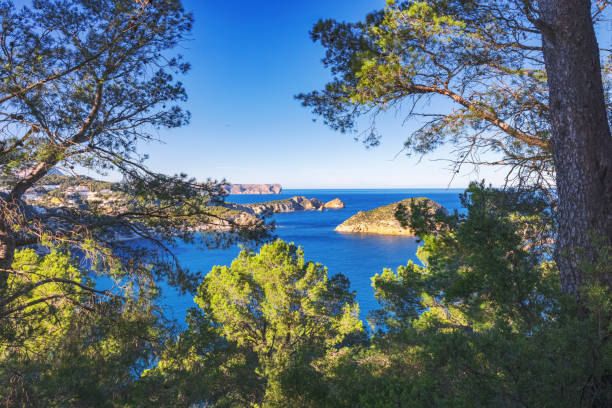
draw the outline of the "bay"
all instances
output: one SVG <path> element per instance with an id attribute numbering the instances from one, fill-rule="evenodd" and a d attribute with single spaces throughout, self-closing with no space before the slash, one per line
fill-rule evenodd
<path id="1" fill-rule="evenodd" d="M 336 190 L 320 189 L 288 189 L 277 195 L 229 195 L 227 201 L 244 204 L 279 200 L 296 196 L 304 196 L 308 198 L 316 198 L 324 202 L 337 198 L 341 199 L 346 205 L 343 209 L 321 211 L 305 211 L 275 214 L 270 218 L 276 222 L 275 236 L 279 238 L 303 247 L 306 259 L 326 266 L 330 275 L 341 273 L 349 278 L 361 310 L 361 317 L 365 319 L 369 311 L 378 308 L 371 284 L 371 278 L 385 268 L 395 269 L 400 265 L 404 265 L 410 260 L 417 262 L 416 252 L 419 245 L 417 237 L 410 237 L 339 233 L 334 231 L 335 227 L 359 211 L 366 211 L 411 197 L 427 197 L 437 202 L 450 211 L 460 210 L 459 194 L 465 190 L 459 189 L 340 189 Z M 176 249 L 176 253 L 182 265 L 193 271 L 199 271 L 205 274 L 215 265 L 229 265 L 241 249 L 237 246 L 222 250 L 202 250 L 190 245 L 180 244 Z M 195 306 L 191 295 L 182 295 L 171 288 L 165 286 L 163 303 L 166 314 L 176 319 L 179 323 L 183 322 L 188 309 Z"/>

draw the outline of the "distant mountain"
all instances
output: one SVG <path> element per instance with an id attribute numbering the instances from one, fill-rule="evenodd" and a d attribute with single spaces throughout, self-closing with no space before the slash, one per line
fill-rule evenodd
<path id="1" fill-rule="evenodd" d="M 279 184 L 232 184 L 226 188 L 229 194 L 280 194 L 282 190 L 282 186 Z"/>

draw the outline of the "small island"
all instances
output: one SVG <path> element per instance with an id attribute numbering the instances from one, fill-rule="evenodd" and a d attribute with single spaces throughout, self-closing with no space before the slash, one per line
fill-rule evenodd
<path id="1" fill-rule="evenodd" d="M 425 197 L 410 198 L 384 206 L 379 207 L 369 211 L 361 211 L 351 217 L 335 228 L 335 231 L 345 233 L 356 233 L 407 236 L 415 236 L 414 231 L 410 228 L 404 228 L 396 218 L 395 214 L 400 204 L 404 206 L 407 215 L 410 213 L 410 203 L 425 203 L 433 212 L 444 208 L 441 205 Z"/>
<path id="2" fill-rule="evenodd" d="M 336 198 L 324 204 L 323 207 L 326 209 L 341 209 L 345 208 L 345 204 L 338 198 Z"/>

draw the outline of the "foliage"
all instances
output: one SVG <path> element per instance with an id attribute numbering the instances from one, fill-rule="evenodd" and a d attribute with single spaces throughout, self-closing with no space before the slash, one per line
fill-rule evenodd
<path id="1" fill-rule="evenodd" d="M 31 289 L 21 312 L 35 315 L 13 332 L 5 332 L 0 375 L 8 385 L 5 402 L 17 407 L 35 399 L 44 405 L 60 404 L 114 406 L 222 406 L 371 407 L 607 406 L 611 400 L 609 374 L 612 369 L 610 338 L 612 310 L 609 290 L 597 282 L 610 266 L 610 249 L 602 248 L 598 263 L 587 267 L 591 281 L 582 291 L 589 310 L 582 309 L 561 291 L 558 272 L 552 260 L 550 201 L 541 195 L 520 190 L 501 191 L 474 184 L 461 196 L 466 211 L 450 215 L 413 205 L 408 221 L 425 243 L 418 252 L 422 265 L 410 262 L 394 271 L 387 269 L 371 279 L 380 308 L 367 316 L 372 329 L 366 336 L 348 280 L 340 274 L 330 278 L 322 265 L 306 261 L 301 248 L 279 241 L 263 246 L 257 254 L 244 249 L 230 266 L 215 266 L 203 280 L 195 298 L 198 308 L 189 312 L 186 329 L 174 339 L 149 301 L 158 293 L 152 281 L 142 282 L 138 289 L 125 288 L 126 298 L 94 298 L 86 288 L 66 297 L 72 306 L 59 308 L 52 299 L 30 304 L 46 297 L 45 287 Z M 62 248 L 51 247 L 44 257 L 29 250 L 17 252 L 14 270 L 26 270 L 28 274 L 15 274 L 11 284 L 21 289 L 36 282 L 22 280 L 36 272 L 43 279 L 55 277 L 86 283 L 91 270 L 80 268 Z M 76 287 L 59 281 L 50 292 L 74 291 Z M 10 347 L 23 341 L 26 347 Z"/>
<path id="2" fill-rule="evenodd" d="M 393 215 L 403 228 L 411 228 L 415 236 L 421 235 L 425 232 L 430 233 L 435 232 L 442 228 L 450 222 L 452 218 L 448 216 L 447 210 L 441 206 L 432 204 L 438 204 L 429 200 L 407 199 L 398 204 Z M 453 216 L 457 218 L 456 210 Z"/>
<path id="3" fill-rule="evenodd" d="M 391 109 L 405 116 L 404 122 L 411 120 L 421 124 L 406 140 L 404 150 L 408 153 L 425 154 L 444 144 L 454 146 L 453 171 L 457 172 L 464 164 L 508 166 L 508 181 L 516 180 L 521 183 L 554 184 L 550 133 L 547 76 L 545 72 L 541 42 L 540 27 L 526 10 L 532 2 L 524 0 L 470 0 L 426 1 L 411 0 L 407 1 L 389 1 L 385 9 L 368 14 L 362 22 L 350 23 L 320 19 L 311 32 L 311 38 L 327 49 L 322 61 L 334 77 L 322 90 L 299 94 L 297 98 L 333 129 L 345 132 L 360 131 L 365 144 L 377 145 L 382 137 L 376 126 L 376 116 Z M 599 22 L 609 2 L 602 2 L 593 9 L 594 20 Z M 365 116 L 371 118 L 365 128 L 360 118 Z"/>
<path id="4" fill-rule="evenodd" d="M 0 341 L 0 403 L 5 406 L 23 407 L 38 406 L 117 406 L 129 396 L 131 386 L 145 367 L 149 366 L 169 333 L 170 327 L 161 319 L 159 311 L 151 305 L 151 298 L 156 296 L 155 286 L 140 285 L 137 293 L 127 297 L 114 296 L 109 293 L 104 297 L 92 297 L 92 292 L 77 286 L 88 282 L 88 271 L 75 264 L 72 255 L 53 246 L 46 255 L 39 255 L 29 249 L 19 251 L 16 255 L 10 282 L 14 294 L 28 289 L 12 313 L 9 323 L 2 326 Z M 54 281 L 43 286 L 42 281 Z"/>
<path id="5" fill-rule="evenodd" d="M 94 179 L 90 177 L 78 175 L 76 176 L 49 174 L 40 179 L 39 185 L 57 185 L 59 190 L 64 190 L 69 187 L 86 186 L 90 188 L 90 190 L 98 192 L 102 190 L 109 189 L 109 190 L 118 188 L 117 183 L 107 182 Z"/>
<path id="6" fill-rule="evenodd" d="M 189 65 L 175 51 L 178 45 L 189 38 L 193 17 L 183 9 L 180 0 L 156 0 L 137 2 L 132 0 L 72 1 L 37 0 L 19 10 L 9 1 L 3 1 L 0 14 L 2 34 L 0 80 L 0 171 L 8 185 L 8 193 L 0 195 L 0 245 L 6 248 L 0 252 L 1 270 L 9 269 L 15 249 L 46 240 L 78 246 L 94 258 L 101 259 L 110 254 L 129 266 L 133 273 L 153 275 L 185 290 L 194 290 L 198 275 L 182 268 L 171 251 L 177 240 L 211 246 L 226 246 L 236 242 L 259 241 L 269 236 L 262 220 L 253 219 L 243 225 L 229 220 L 227 228 L 217 233 L 214 229 L 219 220 L 218 214 L 208 212 L 210 205 L 222 203 L 226 194 L 224 184 L 211 180 L 201 183 L 183 174 L 168 176 L 150 171 L 145 164 L 146 156 L 137 151 L 138 142 L 153 140 L 156 129 L 180 127 L 188 122 L 190 115 L 179 106 L 186 100 L 186 91 L 176 77 L 188 73 Z M 66 177 L 47 175 L 56 166 L 85 168 L 103 173 L 113 170 L 123 175 L 123 181 L 113 187 L 130 199 L 110 211 L 94 206 L 54 209 L 40 213 L 30 208 L 21 200 L 25 192 L 47 181 Z M 145 245 L 126 244 L 117 238 L 123 236 L 143 238 Z M 7 274 L 0 270 L 0 296 L 5 291 Z"/>
<path id="7" fill-rule="evenodd" d="M 81 1 L 62 2 L 42 0 L 33 2 L 31 7 L 16 11 L 9 1 L 3 5 L 3 39 L 1 101 L 3 107 L 2 122 L 4 129 L 3 172 L 9 174 L 41 164 L 63 163 L 94 168 L 122 168 L 138 158 L 134 156 L 137 139 L 150 139 L 150 129 L 182 126 L 190 116 L 176 104 L 186 99 L 185 89 L 171 75 L 188 72 L 189 65 L 181 61 L 180 56 L 163 59 L 159 53 L 169 51 L 188 35 L 193 21 L 178 1 L 152 1 L 144 3 L 111 0 L 99 2 Z M 29 177 L 38 179 L 49 171 L 51 167 L 30 173 Z"/>
<path id="8" fill-rule="evenodd" d="M 412 263 L 398 268 L 396 272 L 386 270 L 372 279 L 375 295 L 383 308 L 370 314 L 369 321 L 377 331 L 371 348 L 351 359 L 340 362 L 336 368 L 338 382 L 350 384 L 368 391 L 360 395 L 359 404 L 370 406 L 607 406 L 612 397 L 609 392 L 610 354 L 612 350 L 608 335 L 611 327 L 610 292 L 597 284 L 597 274 L 607 273 L 603 259 L 609 259 L 609 253 L 602 249 L 602 263 L 593 266 L 592 287 L 585 288 L 592 312 L 586 315 L 577 308 L 575 300 L 562 294 L 557 269 L 552 261 L 547 236 L 551 220 L 543 198 L 517 191 L 506 193 L 473 184 L 463 197 L 467 212 L 435 234 L 423 234 L 424 244 L 417 252 L 424 266 Z M 378 386 L 367 387 L 370 382 Z"/>
<path id="9" fill-rule="evenodd" d="M 523 190 L 501 191 L 474 184 L 461 196 L 466 211 L 450 215 L 413 205 L 408 222 L 420 233 L 424 243 L 418 253 L 422 266 L 411 262 L 395 271 L 387 269 L 372 278 L 372 286 L 381 308 L 367 316 L 373 331 L 365 339 L 344 277 L 328 279 L 322 266 L 305 262 L 301 250 L 279 241 L 264 247 L 257 256 L 244 250 L 230 267 L 215 267 L 204 280 L 196 298 L 201 310 L 190 313 L 188 328 L 177 341 L 170 343 L 161 362 L 138 382 L 142 390 L 155 389 L 146 402 L 158 405 L 262 406 L 379 407 L 606 406 L 611 402 L 609 375 L 612 365 L 610 358 L 611 298 L 608 289 L 598 284 L 598 276 L 607 271 L 611 253 L 603 248 L 600 261 L 590 267 L 591 284 L 583 289 L 589 305 L 588 313 L 577 307 L 575 300 L 562 293 L 557 269 L 551 259 L 551 232 L 553 220 L 548 198 Z"/>
<path id="10" fill-rule="evenodd" d="M 157 306 L 160 281 L 187 292 L 196 290 L 201 277 L 198 271 L 188 271 L 181 264 L 173 251 L 179 242 L 215 247 L 241 242 L 249 244 L 267 239 L 269 232 L 263 220 L 253 217 L 243 224 L 228 220 L 210 207 L 223 204 L 226 194 L 225 183 L 209 180 L 200 183 L 184 174 L 167 175 L 155 173 L 146 166 L 147 155 L 137 149 L 144 143 L 155 140 L 158 129 L 175 128 L 188 123 L 190 114 L 181 107 L 188 95 L 179 79 L 189 71 L 189 65 L 176 52 L 180 44 L 189 39 L 193 20 L 178 0 L 35 0 L 18 9 L 11 0 L 0 0 L 0 173 L 4 191 L 0 193 L 0 385 L 0 398 L 6 406 L 114 406 L 129 401 L 134 380 L 157 359 L 161 344 L 175 331 L 171 323 L 163 319 Z M 94 204 L 67 206 L 58 199 L 44 209 L 24 201 L 25 194 L 45 184 L 59 182 L 62 189 L 82 183 L 98 190 L 110 186 L 87 178 L 56 175 L 54 168 L 77 168 L 104 175 L 112 171 L 124 177 L 122 182 L 113 184 L 113 196 L 122 198 L 109 207 Z M 224 229 L 214 229 L 222 222 Z"/>
<path id="11" fill-rule="evenodd" d="M 39 181 L 35 187 L 48 185 L 55 186 L 60 190 L 65 190 L 71 187 L 86 186 L 90 188 L 90 190 L 98 192 L 107 189 L 117 189 L 117 183 L 97 180 L 88 176 L 78 175 L 71 175 L 47 174 Z M 8 189 L 17 178 L 13 176 L 5 176 L 0 182 L 3 185 Z"/>
<path id="12" fill-rule="evenodd" d="M 363 327 L 358 317 L 359 310 L 352 293 L 348 291 L 348 281 L 341 274 L 328 279 L 326 268 L 306 260 L 301 249 L 280 240 L 262 247 L 258 255 L 244 250 L 228 267 L 215 267 L 205 278 L 195 299 L 200 309 L 192 312 L 188 321 L 189 327 L 156 368 L 146 373 L 144 381 L 163 380 L 173 399 L 189 395 L 188 402 L 209 402 L 219 406 L 324 406 L 330 392 L 321 368 L 327 358 L 342 352 L 345 348 L 362 340 Z"/>
<path id="13" fill-rule="evenodd" d="M 336 227 L 336 231 L 344 232 L 363 233 L 371 233 L 414 236 L 414 232 L 404 220 L 408 216 L 412 206 L 418 206 L 420 209 L 434 213 L 438 211 L 444 211 L 441 206 L 428 198 L 420 197 L 406 199 L 367 211 L 360 211 Z"/>
<path id="14" fill-rule="evenodd" d="M 462 197 L 465 213 L 448 215 L 413 201 L 386 214 L 417 231 L 425 244 L 418 251 L 421 262 L 382 271 L 371 279 L 380 308 L 367 317 L 372 329 L 367 335 L 347 279 L 341 275 L 329 277 L 324 266 L 306 261 L 301 248 L 279 241 L 263 246 L 257 255 L 245 248 L 229 267 L 216 267 L 204 278 L 182 268 L 171 247 L 178 241 L 222 246 L 238 241 L 258 242 L 268 237 L 261 219 L 238 225 L 225 219 L 235 213 L 224 206 L 225 184 L 210 180 L 201 184 L 183 174 L 168 176 L 149 171 L 137 143 L 151 140 L 156 129 L 179 127 L 190 119 L 180 106 L 187 94 L 175 76 L 185 74 L 190 66 L 172 51 L 189 36 L 192 19 L 177 0 L 33 0 L 32 6 L 17 10 L 10 1 L 0 1 L 0 171 L 10 192 L 0 194 L 0 403 L 7 406 L 255 406 L 337 407 L 612 406 L 611 288 L 599 284 L 610 270 L 612 249 L 602 244 L 596 263 L 581 265 L 589 278 L 581 290 L 581 307 L 562 293 L 553 257 L 555 221 L 550 199 L 540 191 L 496 190 L 473 184 Z M 455 164 L 511 164 L 519 181 L 545 182 L 552 172 L 547 99 L 539 27 L 532 17 L 529 1 L 447 0 L 394 2 L 357 24 L 320 21 L 311 35 L 328 49 L 324 61 L 336 78 L 323 91 L 298 96 L 336 130 L 351 131 L 361 115 L 382 112 L 409 100 L 413 105 L 409 114 L 427 118 L 425 124 L 405 143 L 410 152 L 425 153 L 448 141 L 459 149 Z M 99 207 L 34 209 L 21 199 L 28 190 L 49 181 L 70 184 L 78 181 L 47 175 L 56 165 L 84 167 L 98 172 L 119 171 L 125 179 L 113 187 L 129 199 L 107 212 Z M 160 280 L 188 292 L 200 285 L 185 329 L 178 337 L 156 306 Z M 447 112 L 431 112 L 420 105 L 430 95 L 449 99 L 455 105 Z M 230 229 L 199 234 L 198 228 L 226 222 Z M 490 163 L 478 154 L 491 150 L 502 154 L 502 161 Z M 376 145 L 379 136 L 373 125 L 365 139 Z M 143 240 L 126 242 L 122 236 L 137 236 Z"/>

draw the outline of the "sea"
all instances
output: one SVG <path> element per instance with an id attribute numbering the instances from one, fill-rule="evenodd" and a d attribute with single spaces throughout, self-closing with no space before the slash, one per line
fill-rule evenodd
<path id="1" fill-rule="evenodd" d="M 339 273 L 344 274 L 351 281 L 351 288 L 356 294 L 356 299 L 360 306 L 361 319 L 365 319 L 370 311 L 379 308 L 371 284 L 371 277 L 387 268 L 394 270 L 400 265 L 404 265 L 410 260 L 419 263 L 416 253 L 420 243 L 417 237 L 392 236 L 368 234 L 352 234 L 335 232 L 333 228 L 360 211 L 366 211 L 408 198 L 419 197 L 426 197 L 440 204 L 451 212 L 455 210 L 462 211 L 459 195 L 464 189 L 285 189 L 281 194 L 269 195 L 229 195 L 226 201 L 244 204 L 279 200 L 296 196 L 315 198 L 325 202 L 338 198 L 345 203 L 345 208 L 325 211 L 305 211 L 275 214 L 270 218 L 276 222 L 275 236 L 287 242 L 292 242 L 303 248 L 306 260 L 319 263 L 327 267 L 330 276 Z M 199 271 L 205 275 L 214 265 L 229 265 L 241 250 L 237 245 L 227 249 L 203 250 L 187 244 L 181 244 L 174 250 L 181 264 L 193 271 Z M 172 288 L 166 286 L 163 290 L 163 304 L 166 316 L 176 319 L 179 324 L 184 321 L 188 309 L 195 306 L 192 295 L 181 294 Z"/>

